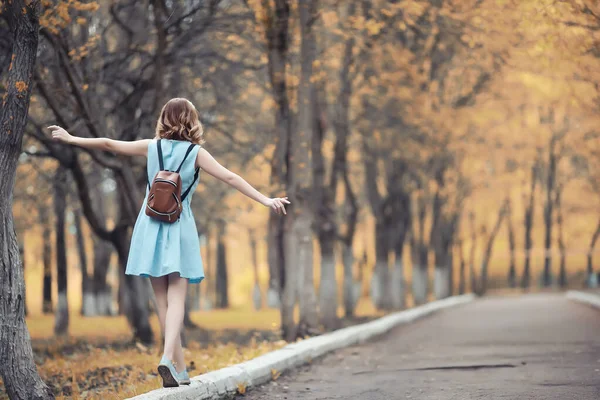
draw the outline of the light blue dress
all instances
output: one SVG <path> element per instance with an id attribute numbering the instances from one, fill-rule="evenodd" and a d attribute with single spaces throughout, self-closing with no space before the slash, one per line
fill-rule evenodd
<path id="1" fill-rule="evenodd" d="M 179 221 L 172 223 L 158 221 L 145 214 L 145 207 L 148 194 L 148 188 L 146 188 L 146 197 L 139 213 L 133 232 L 126 270 L 126 274 L 131 275 L 160 277 L 177 271 L 181 277 L 189 279 L 189 283 L 198 283 L 203 280 L 204 274 L 197 229 L 190 205 L 193 194 L 198 184 L 196 180 L 183 203 L 183 208 Z M 175 171 L 183 159 L 191 142 L 161 139 L 161 145 L 165 170 Z M 182 182 L 182 195 L 193 182 L 195 171 L 195 162 L 200 146 L 195 146 L 186 159 L 180 171 Z M 157 141 L 153 140 L 148 146 L 147 168 L 148 178 L 150 183 L 159 170 L 159 164 L 157 152 Z"/>

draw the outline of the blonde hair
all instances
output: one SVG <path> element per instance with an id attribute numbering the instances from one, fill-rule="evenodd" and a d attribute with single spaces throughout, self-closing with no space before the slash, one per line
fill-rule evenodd
<path id="1" fill-rule="evenodd" d="M 173 98 L 164 105 L 161 111 L 156 127 L 156 132 L 155 137 L 158 139 L 170 139 L 184 141 L 188 141 L 200 145 L 204 143 L 203 134 L 203 128 L 199 118 L 198 113 L 193 104 L 188 100 L 184 98 Z"/>

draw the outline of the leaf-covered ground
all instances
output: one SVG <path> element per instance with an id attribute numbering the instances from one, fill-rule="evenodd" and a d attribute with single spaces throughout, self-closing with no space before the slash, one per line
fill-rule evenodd
<path id="1" fill-rule="evenodd" d="M 70 333 L 68 338 L 53 338 L 53 315 L 28 318 L 37 367 L 42 378 L 51 387 L 58 399 L 96 399 L 109 400 L 126 398 L 161 387 L 161 381 L 155 371 L 162 351 L 159 345 L 148 347 L 132 342 L 130 330 L 124 317 L 101 317 L 87 318 L 71 313 Z M 277 310 L 262 310 L 257 312 L 249 309 L 235 309 L 191 313 L 192 321 L 199 325 L 199 329 L 186 329 L 186 336 L 188 343 L 185 353 L 187 366 L 193 376 L 248 360 L 285 345 L 279 334 L 279 314 Z M 373 310 L 362 307 L 358 313 L 362 316 L 352 320 L 344 320 L 342 325 L 349 325 L 367 320 L 376 314 Z M 0 400 L 8 399 L 2 384 L 0 388 Z M 155 316 L 151 321 L 155 332 L 159 333 L 157 320 Z"/>

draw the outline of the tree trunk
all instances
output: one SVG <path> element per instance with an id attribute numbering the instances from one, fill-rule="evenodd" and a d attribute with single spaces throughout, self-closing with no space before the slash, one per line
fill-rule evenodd
<path id="1" fill-rule="evenodd" d="M 290 140 L 291 157 L 290 166 L 290 193 L 294 204 L 293 215 L 288 215 L 292 223 L 291 235 L 296 244 L 294 253 L 286 255 L 286 263 L 291 256 L 296 258 L 296 265 L 299 276 L 298 294 L 299 312 L 298 335 L 302 337 L 318 333 L 317 303 L 314 285 L 313 258 L 313 240 L 312 231 L 313 217 L 311 207 L 312 166 L 309 152 L 314 124 L 313 106 L 314 96 L 314 85 L 312 81 L 312 68 L 316 55 L 316 46 L 314 29 L 314 21 L 317 17 L 318 0 L 298 1 L 300 24 L 300 56 L 301 62 L 300 81 L 298 89 L 298 121 L 297 128 Z"/>
<path id="2" fill-rule="evenodd" d="M 566 247 L 564 239 L 563 230 L 563 218 L 561 198 L 562 196 L 562 186 L 560 185 L 556 187 L 555 194 L 555 202 L 557 217 L 558 239 L 558 244 L 560 255 L 559 285 L 563 289 L 567 287 L 566 258 Z"/>
<path id="3" fill-rule="evenodd" d="M 344 312 L 346 317 L 350 318 L 354 316 L 355 309 L 359 299 L 362 284 L 360 280 L 355 280 L 353 276 L 354 256 L 352 247 L 343 242 L 342 245 L 342 255 L 344 272 L 343 287 L 343 292 Z"/>
<path id="4" fill-rule="evenodd" d="M 0 168 L 2 175 L 0 182 L 0 259 L 0 372 L 8 398 L 15 400 L 31 400 L 54 399 L 52 392 L 39 377 L 33 357 L 29 333 L 25 324 L 24 309 L 25 282 L 22 268 L 19 260 L 18 245 L 13 221 L 12 206 L 13 192 L 18 158 L 22 148 L 22 139 L 27 119 L 38 40 L 39 19 L 38 21 L 39 5 L 38 1 L 26 3 L 22 0 L 13 0 L 4 4 L 4 12 L 13 35 L 13 58 L 9 69 L 5 95 L 0 114 Z"/>
<path id="5" fill-rule="evenodd" d="M 459 295 L 464 294 L 466 290 L 466 279 L 465 274 L 466 264 L 464 254 L 463 244 L 462 240 L 459 240 L 456 246 L 459 257 L 459 282 L 458 291 Z"/>
<path id="6" fill-rule="evenodd" d="M 94 256 L 93 261 L 94 265 L 93 280 L 93 289 L 95 302 L 94 309 L 89 311 L 95 315 L 102 315 L 107 316 L 114 315 L 112 293 L 112 289 L 107 282 L 107 276 L 110 265 L 110 261 L 113 249 L 112 245 L 96 236 L 93 236 L 93 242 Z"/>
<path id="7" fill-rule="evenodd" d="M 537 179 L 537 164 L 532 167 L 531 174 L 531 178 L 529 198 L 528 204 L 525 210 L 524 222 L 525 238 L 524 244 L 525 256 L 523 274 L 521 281 L 521 287 L 525 289 L 529 288 L 531 281 L 531 272 L 530 268 L 531 258 L 531 250 L 533 245 L 532 234 L 532 229 L 534 220 L 535 190 Z"/>
<path id="8" fill-rule="evenodd" d="M 55 225 L 55 243 L 56 255 L 57 277 L 58 299 L 55 317 L 54 333 L 58 336 L 67 335 L 69 324 L 69 314 L 67 292 L 67 283 L 68 285 L 67 273 L 68 269 L 65 228 L 65 217 L 67 204 L 66 199 L 67 171 L 60 165 L 57 169 L 54 180 L 54 203 Z"/>
<path id="9" fill-rule="evenodd" d="M 229 304 L 228 297 L 228 275 L 227 271 L 226 248 L 224 240 L 225 230 L 226 229 L 225 222 L 220 221 L 218 225 L 217 243 L 216 278 L 216 288 L 217 294 L 216 308 L 228 308 Z"/>
<path id="10" fill-rule="evenodd" d="M 321 255 L 321 271 L 319 293 L 319 304 L 321 324 L 328 330 L 333 330 L 338 327 L 337 308 L 337 285 L 335 269 L 335 256 L 334 252 L 335 236 L 333 236 L 334 231 L 322 231 L 319 238 Z"/>
<path id="11" fill-rule="evenodd" d="M 21 236 L 23 236 L 23 232 L 18 240 L 19 254 L 19 256 L 22 264 L 23 276 L 25 275 L 26 262 L 25 255 L 25 247 L 23 240 L 25 239 Z M 26 286 L 24 289 L 24 315 L 27 316 L 28 314 L 26 290 Z"/>
<path id="12" fill-rule="evenodd" d="M 74 223 L 76 231 L 77 246 L 80 264 L 80 268 L 82 277 L 82 298 L 81 315 L 86 316 L 91 316 L 95 315 L 95 303 L 92 284 L 88 271 L 87 258 L 84 238 L 81 225 L 81 214 L 79 210 L 74 210 Z"/>
<path id="13" fill-rule="evenodd" d="M 542 281 L 544 287 L 549 287 L 552 283 L 552 273 L 551 275 L 552 259 L 551 251 L 552 243 L 553 219 L 553 211 L 554 199 L 553 197 L 556 178 L 556 157 L 554 148 L 556 140 L 553 136 L 551 140 L 548 158 L 548 166 L 546 186 L 546 197 L 544 211 L 544 216 L 545 234 L 544 247 L 545 251 L 544 256 L 543 283 Z"/>
<path id="14" fill-rule="evenodd" d="M 288 208 L 288 214 L 285 220 L 285 234 L 284 232 L 285 245 L 284 250 L 286 255 L 285 262 L 285 283 L 282 294 L 280 311 L 281 315 L 281 319 L 282 335 L 285 340 L 291 342 L 297 338 L 298 328 L 295 322 L 294 316 L 294 312 L 298 290 L 299 273 L 296 267 L 297 260 L 296 253 L 296 241 L 292 234 L 291 230 L 293 226 L 293 214 L 294 203 Z"/>
<path id="15" fill-rule="evenodd" d="M 381 221 L 377 221 L 375 231 L 376 242 L 375 246 L 376 254 L 376 260 L 371 287 L 371 295 L 374 305 L 381 310 L 388 310 L 392 308 L 392 302 L 390 290 L 391 288 L 390 282 L 389 259 L 389 248 L 388 243 L 389 241 L 388 232 L 385 227 L 385 222 Z"/>
<path id="16" fill-rule="evenodd" d="M 411 239 L 412 280 L 412 292 L 415 305 L 425 304 L 428 300 L 429 285 L 428 266 L 428 249 L 425 243 L 425 234 L 424 234 L 426 214 L 426 207 L 423 199 L 418 198 L 416 202 L 416 217 L 412 225 Z"/>
<path id="17" fill-rule="evenodd" d="M 150 308 L 149 310 L 150 294 L 147 283 L 147 278 L 124 274 L 126 268 L 130 241 L 130 236 L 127 228 L 115 231 L 116 240 L 114 241 L 116 250 L 118 255 L 119 265 L 124 289 L 128 294 L 127 298 L 128 300 L 127 307 L 124 308 L 124 312 L 133 331 L 134 340 L 138 340 L 145 344 L 152 344 L 154 340 L 153 332 L 150 325 L 149 320 Z"/>
<path id="18" fill-rule="evenodd" d="M 516 251 L 516 243 L 514 229 L 512 221 L 512 207 L 509 199 L 507 202 L 507 225 L 509 248 L 509 264 L 508 283 L 510 288 L 514 288 L 517 286 L 516 265 L 516 259 L 515 255 Z"/>
<path id="19" fill-rule="evenodd" d="M 93 275 L 92 280 L 93 300 L 93 305 L 88 310 L 90 315 L 98 315 L 109 316 L 114 314 L 112 294 L 112 288 L 107 282 L 107 277 L 113 252 L 113 247 L 111 243 L 102 239 L 96 235 L 92 236 L 94 254 L 93 259 Z M 105 195 L 101 189 L 102 185 L 102 178 L 98 172 L 94 177 L 98 180 L 95 186 L 95 204 L 96 214 L 100 220 L 106 221 L 106 206 L 104 198 Z"/>
<path id="20" fill-rule="evenodd" d="M 48 215 L 48 207 L 43 204 L 38 209 L 40 220 L 40 224 L 42 228 L 42 248 L 43 270 L 43 298 L 42 311 L 44 314 L 48 313 L 52 313 L 52 253 L 51 232 L 50 223 Z"/>
<path id="21" fill-rule="evenodd" d="M 255 310 L 260 310 L 262 307 L 262 296 L 259 279 L 258 263 L 257 250 L 257 246 L 255 234 L 253 230 L 249 231 L 251 254 L 254 279 L 254 286 L 252 295 L 253 303 Z"/>
<path id="22" fill-rule="evenodd" d="M 470 287 L 471 293 L 478 293 L 477 282 L 477 277 L 475 267 L 475 255 L 476 247 L 477 233 L 475 225 L 475 216 L 474 212 L 469 212 L 469 222 L 471 234 L 471 239 L 469 255 L 469 263 L 470 283 Z"/>
<path id="23" fill-rule="evenodd" d="M 285 263 L 283 219 L 272 213 L 269 218 L 268 247 L 269 279 L 269 285 L 267 293 L 267 306 L 271 308 L 279 308 L 281 304 L 281 291 L 285 284 L 285 271 L 283 267 Z"/>
<path id="24" fill-rule="evenodd" d="M 449 297 L 451 293 L 450 288 L 450 278 L 451 270 L 450 265 L 451 261 L 450 250 L 444 246 L 435 250 L 434 254 L 435 258 L 434 290 L 434 295 L 437 300 Z"/>
<path id="25" fill-rule="evenodd" d="M 488 267 L 492 254 L 494 241 L 500 229 L 503 220 L 506 214 L 507 205 L 504 203 L 499 210 L 496 222 L 488 238 L 483 257 L 481 267 L 481 278 L 478 295 L 484 295 L 487 290 Z"/>
<path id="26" fill-rule="evenodd" d="M 288 0 L 278 0 L 272 7 L 270 1 L 263 0 L 261 4 L 264 12 L 264 28 L 267 45 L 268 73 L 276 106 L 275 121 L 276 133 L 275 140 L 275 150 L 271 165 L 271 183 L 275 188 L 275 192 L 282 189 L 288 181 L 289 165 L 289 141 L 291 133 L 291 120 L 287 84 L 287 61 L 289 34 L 288 30 L 290 14 L 290 8 Z M 284 236 L 285 230 L 283 220 L 276 215 L 270 214 L 268 240 L 269 286 L 267 293 L 267 305 L 274 308 L 280 307 L 286 282 L 285 240 Z"/>
<path id="27" fill-rule="evenodd" d="M 593 254 L 595 247 L 597 241 L 600 236 L 600 218 L 597 223 L 596 228 L 593 234 L 591 239 L 587 256 L 587 272 L 586 283 L 588 287 L 597 287 L 597 280 L 592 278 L 594 275 L 593 258 Z"/>
<path id="28" fill-rule="evenodd" d="M 393 308 L 398 310 L 406 308 L 406 294 L 404 274 L 403 253 L 403 247 L 396 248 L 394 266 L 392 272 L 391 282 L 392 286 L 391 294 L 392 298 L 392 304 Z"/>

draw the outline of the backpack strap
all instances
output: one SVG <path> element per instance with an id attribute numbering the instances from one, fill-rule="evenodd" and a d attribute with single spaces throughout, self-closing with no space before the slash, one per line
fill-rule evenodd
<path id="1" fill-rule="evenodd" d="M 164 170 L 164 166 L 162 150 L 161 145 L 161 140 L 160 138 L 157 142 L 157 146 L 159 165 L 159 170 L 162 171 Z"/>
<path id="2" fill-rule="evenodd" d="M 200 168 L 196 166 L 194 178 L 191 184 L 190 185 L 182 195 L 181 198 L 182 202 L 186 198 L 194 184 L 198 178 Z"/>
<path id="3" fill-rule="evenodd" d="M 187 150 L 184 157 L 179 166 L 175 172 L 179 173 L 183 165 L 183 164 L 187 158 L 189 154 L 195 146 L 194 144 L 190 144 L 190 145 Z"/>

